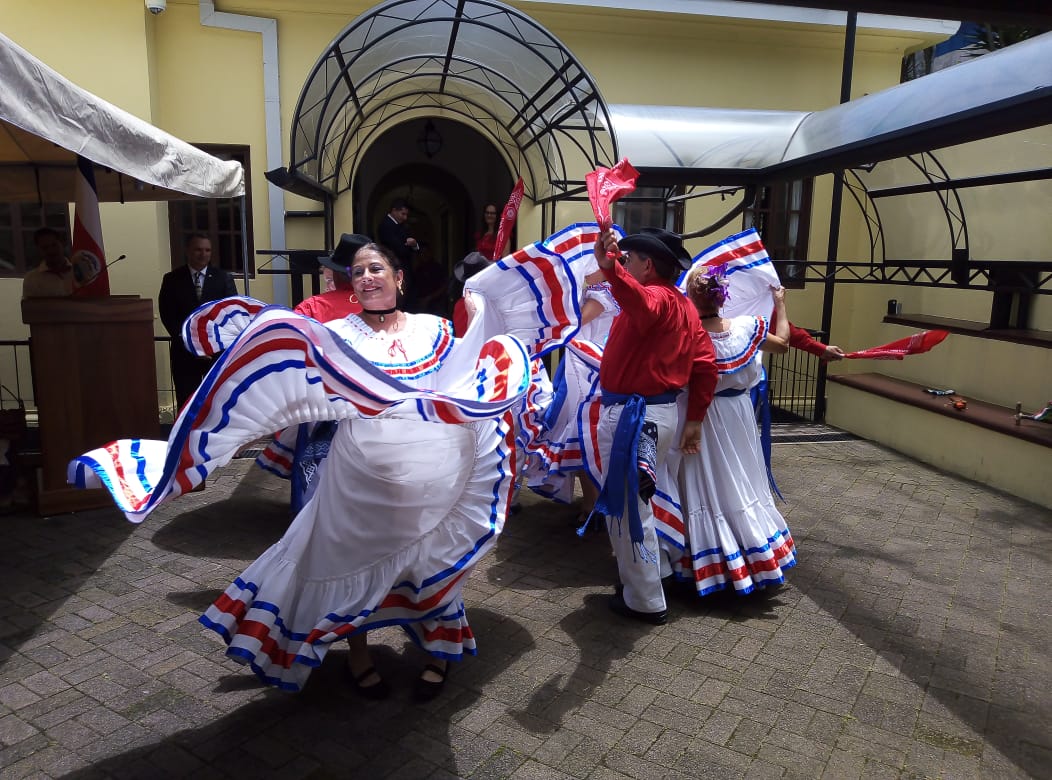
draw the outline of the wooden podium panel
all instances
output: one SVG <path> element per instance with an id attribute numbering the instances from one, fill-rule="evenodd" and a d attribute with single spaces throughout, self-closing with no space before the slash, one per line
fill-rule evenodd
<path id="1" fill-rule="evenodd" d="M 136 296 L 113 296 L 104 298 L 42 298 L 22 300 L 23 321 L 30 326 L 30 346 L 35 396 L 38 411 L 42 461 L 42 482 L 39 493 L 38 512 L 44 515 L 113 505 L 106 490 L 78 490 L 66 484 L 67 465 L 72 458 L 120 438 L 160 438 L 153 328 L 153 302 Z"/>

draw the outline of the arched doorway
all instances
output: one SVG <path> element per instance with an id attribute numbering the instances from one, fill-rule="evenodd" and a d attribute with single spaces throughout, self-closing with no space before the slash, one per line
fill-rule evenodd
<path id="1" fill-rule="evenodd" d="M 488 203 L 503 205 L 513 185 L 513 177 L 506 161 L 485 136 L 466 124 L 440 118 L 420 118 L 396 125 L 381 135 L 363 152 L 352 186 L 353 210 L 356 228 L 372 235 L 379 221 L 384 218 L 393 199 L 400 197 L 410 202 L 410 233 L 430 252 L 448 274 L 465 253 L 474 249 L 475 234 L 480 228 L 483 208 Z"/>
<path id="2" fill-rule="evenodd" d="M 368 198 L 361 180 L 374 147 L 404 133 L 396 148 L 401 163 L 429 118 L 441 133 L 455 124 L 471 128 L 483 141 L 467 153 L 466 162 L 473 170 L 479 155 L 494 155 L 510 177 L 502 186 L 482 187 L 498 192 L 470 197 L 505 199 L 516 176 L 524 178 L 525 197 L 554 217 L 554 204 L 583 192 L 585 175 L 599 165 L 610 166 L 618 159 L 609 111 L 593 78 L 569 50 L 540 24 L 518 10 L 495 0 L 391 0 L 361 15 L 333 39 L 305 81 L 292 122 L 289 167 L 268 171 L 267 178 L 279 187 L 326 203 L 326 241 L 334 235 L 334 201 L 348 189 Z M 354 226 L 375 229 L 361 197 L 354 196 Z M 472 213 L 481 213 L 481 203 L 472 203 Z M 375 174 L 373 187 L 385 174 Z"/>

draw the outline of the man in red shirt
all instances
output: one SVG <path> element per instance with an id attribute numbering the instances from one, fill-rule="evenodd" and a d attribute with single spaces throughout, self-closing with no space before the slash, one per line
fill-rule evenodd
<path id="1" fill-rule="evenodd" d="M 697 453 L 702 423 L 715 389 L 717 374 L 713 347 L 693 304 L 675 287 L 676 277 L 692 263 L 678 235 L 658 228 L 646 228 L 619 241 L 610 229 L 605 230 L 595 245 L 595 256 L 621 310 L 613 322 L 599 368 L 603 408 L 598 427 L 599 456 L 604 482 L 596 510 L 608 517 L 608 531 L 617 560 L 621 585 L 609 603 L 612 610 L 624 616 L 660 626 L 668 618 L 661 576 L 671 574 L 671 567 L 659 550 L 653 509 L 649 500 L 656 487 L 651 480 L 660 473 L 679 426 L 678 395 L 687 387 L 686 420 L 678 446 L 686 453 Z"/>
<path id="2" fill-rule="evenodd" d="M 818 357 L 825 361 L 836 361 L 844 358 L 845 352 L 838 346 L 825 344 L 814 339 L 807 330 L 796 326 L 789 322 L 790 334 L 789 343 L 790 347 L 805 351 Z M 775 324 L 773 319 L 771 323 L 772 333 Z"/>
<path id="3" fill-rule="evenodd" d="M 360 234 L 343 234 L 337 246 L 331 255 L 318 256 L 319 263 L 332 271 L 334 289 L 308 298 L 300 302 L 294 309 L 295 313 L 310 317 L 322 323 L 345 318 L 350 314 L 359 314 L 362 310 L 362 306 L 353 293 L 353 289 L 348 271 L 355 254 L 362 247 L 372 242 L 368 237 Z"/>

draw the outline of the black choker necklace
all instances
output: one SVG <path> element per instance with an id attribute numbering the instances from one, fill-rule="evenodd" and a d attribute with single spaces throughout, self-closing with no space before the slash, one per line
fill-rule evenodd
<path id="1" fill-rule="evenodd" d="M 385 315 L 391 314 L 397 311 L 397 306 L 383 310 L 375 310 L 363 309 L 363 313 L 378 316 L 380 323 L 385 323 Z"/>
<path id="2" fill-rule="evenodd" d="M 703 315 L 700 319 L 705 320 L 720 318 L 721 315 L 717 313 L 718 314 Z"/>

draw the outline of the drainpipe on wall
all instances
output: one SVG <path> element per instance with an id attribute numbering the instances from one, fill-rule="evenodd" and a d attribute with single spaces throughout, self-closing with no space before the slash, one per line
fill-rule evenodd
<path id="1" fill-rule="evenodd" d="M 281 114 L 279 84 L 277 24 L 275 19 L 222 12 L 216 12 L 214 1 L 198 0 L 201 25 L 223 29 L 258 33 L 262 35 L 266 154 L 266 170 L 272 170 L 282 165 L 281 134 Z M 284 193 L 281 189 L 268 182 L 268 206 L 270 229 L 270 248 L 285 249 Z M 274 285 L 274 304 L 289 306 L 288 292 L 282 275 L 277 275 L 277 279 L 282 281 Z M 274 270 L 287 270 L 288 266 L 285 258 L 276 255 L 273 261 Z"/>

